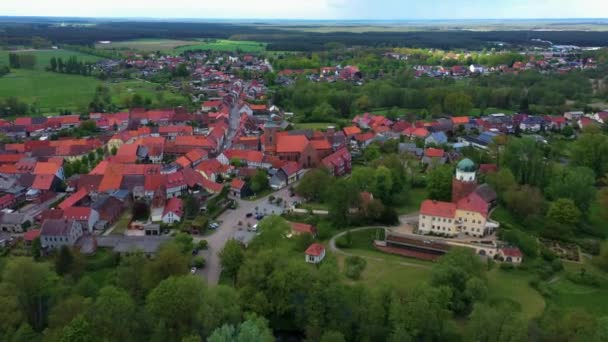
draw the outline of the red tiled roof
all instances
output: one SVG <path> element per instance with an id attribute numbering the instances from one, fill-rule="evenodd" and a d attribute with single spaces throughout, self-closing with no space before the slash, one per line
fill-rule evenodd
<path id="1" fill-rule="evenodd" d="M 309 144 L 309 140 L 303 135 L 278 135 L 277 138 L 277 153 L 300 153 L 304 151 Z"/>
<path id="2" fill-rule="evenodd" d="M 67 198 L 57 206 L 60 209 L 66 209 L 73 206 L 78 202 L 88 195 L 88 190 L 85 188 L 80 188 L 79 190 Z"/>
<path id="3" fill-rule="evenodd" d="M 316 256 L 320 256 L 324 251 L 325 250 L 324 246 L 318 243 L 314 243 L 308 247 L 305 252 L 306 255 Z"/>
<path id="4" fill-rule="evenodd" d="M 454 125 L 461 125 L 468 124 L 469 122 L 469 117 L 465 116 L 460 116 L 458 117 L 452 117 L 451 119 Z"/>
<path id="5" fill-rule="evenodd" d="M 263 153 L 259 151 L 243 150 L 227 150 L 223 152 L 229 160 L 235 158 L 246 161 L 254 163 L 261 163 L 264 157 Z"/>
<path id="6" fill-rule="evenodd" d="M 288 177 L 298 172 L 301 168 L 299 164 L 295 162 L 288 162 L 283 165 L 282 170 L 286 173 Z"/>
<path id="7" fill-rule="evenodd" d="M 40 229 L 33 229 L 25 232 L 23 236 L 24 240 L 27 241 L 31 242 L 32 241 L 40 236 Z"/>
<path id="8" fill-rule="evenodd" d="M 355 137 L 356 140 L 360 142 L 363 142 L 371 140 L 375 137 L 374 133 L 370 132 L 365 133 L 357 134 Z"/>
<path id="9" fill-rule="evenodd" d="M 147 191 L 154 191 L 161 187 L 162 186 L 166 186 L 167 182 L 167 178 L 166 175 L 158 174 L 153 174 L 151 175 L 145 175 L 144 182 L 144 189 Z"/>
<path id="10" fill-rule="evenodd" d="M 429 148 L 425 149 L 425 156 L 432 158 L 439 158 L 443 157 L 445 152 L 444 151 L 443 149 L 432 148 Z"/>
<path id="11" fill-rule="evenodd" d="M 61 167 L 61 166 L 58 165 L 54 163 L 44 162 L 37 162 L 33 173 L 37 175 L 55 175 Z"/>
<path id="12" fill-rule="evenodd" d="M 514 247 L 509 247 L 511 248 L 501 248 L 501 251 L 503 255 L 507 256 L 520 258 L 523 256 L 521 252 L 518 248 Z"/>
<path id="13" fill-rule="evenodd" d="M 479 213 L 485 217 L 487 216 L 489 208 L 488 203 L 485 202 L 480 196 L 475 193 L 472 193 L 467 196 L 459 200 L 456 205 L 458 210 L 462 210 Z"/>
<path id="14" fill-rule="evenodd" d="M 191 161 L 186 157 L 184 156 L 180 156 L 182 157 L 177 158 L 175 162 L 182 167 L 187 167 L 191 165 Z"/>
<path id="15" fill-rule="evenodd" d="M 289 222 L 290 225 L 292 230 L 297 232 L 300 233 L 304 233 L 315 234 L 315 229 L 312 225 L 303 223 L 295 222 Z"/>
<path id="16" fill-rule="evenodd" d="M 34 189 L 41 190 L 50 190 L 51 187 L 55 178 L 55 176 L 51 174 L 37 174 L 35 178 L 33 183 L 31 187 Z"/>
<path id="17" fill-rule="evenodd" d="M 343 131 L 346 136 L 353 136 L 361 133 L 361 129 L 355 126 L 349 126 L 343 128 Z"/>
<path id="18" fill-rule="evenodd" d="M 70 207 L 63 210 L 64 212 L 64 217 L 68 219 L 69 220 L 88 220 L 90 217 L 92 212 L 92 208 L 88 207 Z"/>
<path id="19" fill-rule="evenodd" d="M 244 187 L 246 183 L 242 180 L 238 178 L 234 178 L 231 182 L 231 188 L 240 190 Z"/>
<path id="20" fill-rule="evenodd" d="M 163 216 L 171 212 L 180 217 L 180 219 L 183 214 L 183 204 L 181 199 L 176 197 L 169 199 L 166 204 L 163 211 Z"/>
<path id="21" fill-rule="evenodd" d="M 314 140 L 310 141 L 311 144 L 315 150 L 327 150 L 332 149 L 332 147 L 330 143 L 325 139 L 322 139 L 318 140 Z"/>
<path id="22" fill-rule="evenodd" d="M 25 154 L 0 154 L 0 163 L 15 163 L 25 157 Z"/>
<path id="23" fill-rule="evenodd" d="M 420 209 L 420 214 L 439 217 L 452 218 L 455 216 L 456 205 L 454 203 L 438 201 L 430 200 L 426 200 L 422 202 Z"/>
<path id="24" fill-rule="evenodd" d="M 223 187 L 223 185 L 215 182 L 210 181 L 206 179 L 204 179 L 202 180 L 203 184 L 202 185 L 205 190 L 211 193 L 218 193 L 222 191 Z"/>

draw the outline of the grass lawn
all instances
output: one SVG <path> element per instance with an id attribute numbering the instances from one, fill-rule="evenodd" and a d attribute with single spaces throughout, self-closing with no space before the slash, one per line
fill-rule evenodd
<path id="1" fill-rule="evenodd" d="M 294 125 L 293 123 L 294 129 L 311 129 L 316 130 L 327 129 L 328 126 L 334 126 L 335 128 L 336 124 L 334 123 L 295 123 Z"/>
<path id="2" fill-rule="evenodd" d="M 560 274 L 558 280 L 552 283 L 547 285 L 552 294 L 548 301 L 551 303 L 564 308 L 582 308 L 591 313 L 600 316 L 608 315 L 608 306 L 604 305 L 608 300 L 608 275 L 589 263 L 581 264 L 577 263 L 565 262 L 564 265 L 566 272 L 578 273 L 583 267 L 588 274 L 592 273 L 602 279 L 603 283 L 597 287 L 576 284 L 566 278 L 565 274 Z"/>
<path id="3" fill-rule="evenodd" d="M 503 228 L 515 228 L 523 230 L 523 227 L 519 224 L 508 210 L 500 205 L 493 210 L 491 217 L 492 219 L 499 222 Z"/>
<path id="4" fill-rule="evenodd" d="M 14 69 L 8 74 L 0 78 L 0 98 L 9 97 L 16 97 L 25 102 L 38 108 L 43 115 L 57 115 L 60 109 L 66 109 L 76 113 L 88 112 L 88 106 L 94 95 L 96 87 L 104 83 L 93 77 L 88 77 L 76 75 L 61 74 L 38 70 Z M 105 83 L 111 89 L 112 101 L 120 107 L 125 103 L 125 99 L 130 95 L 136 93 L 151 99 L 153 104 L 160 102 L 178 105 L 188 104 L 189 100 L 185 97 L 165 89 L 160 89 L 158 84 L 137 80 L 132 80 L 118 83 Z"/>
<path id="5" fill-rule="evenodd" d="M 529 285 L 529 281 L 533 276 L 525 272 L 516 270 L 510 271 L 504 271 L 499 269 L 498 265 L 495 265 L 494 269 L 487 273 L 490 299 L 494 297 L 498 298 L 502 297 L 507 298 L 519 303 L 524 314 L 528 319 L 532 319 L 541 315 L 545 307 L 545 302 L 543 297 L 534 289 Z"/>
<path id="6" fill-rule="evenodd" d="M 179 47 L 195 43 L 196 41 L 167 39 L 139 39 L 133 40 L 112 42 L 109 44 L 95 44 L 95 49 L 107 49 L 130 50 L 136 50 L 144 52 L 169 51 Z"/>
<path id="7" fill-rule="evenodd" d="M 418 211 L 422 202 L 423 201 L 428 198 L 427 190 L 424 188 L 415 188 L 410 190 L 409 198 L 409 202 L 405 205 L 401 207 L 397 208 L 397 213 L 401 215 L 408 214 Z"/>
<path id="8" fill-rule="evenodd" d="M 128 228 L 129 223 L 131 222 L 132 216 L 130 210 L 126 210 L 121 216 L 117 222 L 116 223 L 114 228 L 111 233 L 111 235 L 124 235 L 124 234 Z"/>
<path id="9" fill-rule="evenodd" d="M 0 97 L 9 97 L 14 96 L 29 104 L 33 104 L 40 109 L 42 113 L 54 114 L 58 113 L 59 109 L 68 109 L 74 111 L 85 110 L 92 99 L 96 88 L 101 82 L 95 78 L 82 76 L 61 74 L 43 71 L 17 69 L 11 71 L 11 73 L 0 78 Z"/>
<path id="10" fill-rule="evenodd" d="M 509 115 L 515 114 L 515 111 L 509 109 L 505 109 L 490 107 L 489 107 L 484 110 L 484 115 L 494 114 L 499 113 L 501 113 Z M 482 111 L 478 108 L 473 108 L 469 114 L 469 115 L 474 116 L 480 116 Z"/>
<path id="11" fill-rule="evenodd" d="M 199 39 L 198 42 L 192 42 L 188 45 L 178 47 L 173 50 L 179 53 L 189 50 L 206 50 L 219 51 L 234 52 L 238 50 L 249 53 L 262 52 L 266 50 L 266 43 L 251 41 L 241 41 L 229 40 Z"/>
<path id="12" fill-rule="evenodd" d="M 50 61 L 52 57 L 61 58 L 65 62 L 69 58 L 73 56 L 77 57 L 78 61 L 87 62 L 96 62 L 102 58 L 96 56 L 85 54 L 78 52 L 67 50 L 33 50 L 29 51 L 17 52 L 23 54 L 32 54 L 36 56 L 36 63 L 35 70 L 44 70 L 50 66 Z M 0 65 L 4 64 L 7 65 L 9 64 L 9 55 L 10 51 L 0 51 Z"/>

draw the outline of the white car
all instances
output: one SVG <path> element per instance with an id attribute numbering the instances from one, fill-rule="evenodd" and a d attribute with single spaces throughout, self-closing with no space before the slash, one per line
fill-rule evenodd
<path id="1" fill-rule="evenodd" d="M 195 274 L 197 270 L 197 268 L 196 267 L 192 267 L 190 271 L 191 274 Z"/>

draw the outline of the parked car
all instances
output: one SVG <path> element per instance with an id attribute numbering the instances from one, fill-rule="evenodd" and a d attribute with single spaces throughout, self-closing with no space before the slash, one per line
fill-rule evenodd
<path id="1" fill-rule="evenodd" d="M 247 213 L 246 216 L 247 218 L 251 218 L 253 215 L 253 213 Z"/>
<path id="2" fill-rule="evenodd" d="M 249 231 L 257 232 L 258 228 L 258 224 L 257 223 L 252 226 L 253 227 L 248 228 L 248 232 Z"/>
<path id="3" fill-rule="evenodd" d="M 196 267 L 192 267 L 190 271 L 191 274 L 195 274 L 197 270 L 197 268 Z"/>
<path id="4" fill-rule="evenodd" d="M 259 214 L 255 216 L 256 220 L 262 220 L 264 217 L 264 215 L 260 214 Z"/>

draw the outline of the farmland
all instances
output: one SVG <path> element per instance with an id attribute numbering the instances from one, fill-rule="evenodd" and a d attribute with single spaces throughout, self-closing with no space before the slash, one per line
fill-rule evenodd
<path id="1" fill-rule="evenodd" d="M 44 70 L 50 65 L 50 61 L 52 57 L 58 58 L 62 58 L 64 61 L 73 56 L 77 57 L 78 61 L 89 62 L 95 62 L 101 59 L 99 57 L 81 53 L 68 50 L 58 50 L 20 50 L 15 53 L 31 54 L 36 57 L 36 63 L 35 70 Z M 9 51 L 0 51 L 0 65 L 9 65 Z"/>
<path id="2" fill-rule="evenodd" d="M 245 52 L 263 52 L 267 44 L 253 41 L 245 41 L 205 39 L 184 40 L 162 39 L 139 39 L 135 40 L 114 42 L 107 44 L 96 44 L 96 48 L 101 49 L 131 50 L 145 52 L 154 52 L 158 51 L 165 52 L 173 52 L 180 53 L 189 50 L 207 50 L 233 52 L 239 50 Z"/>

